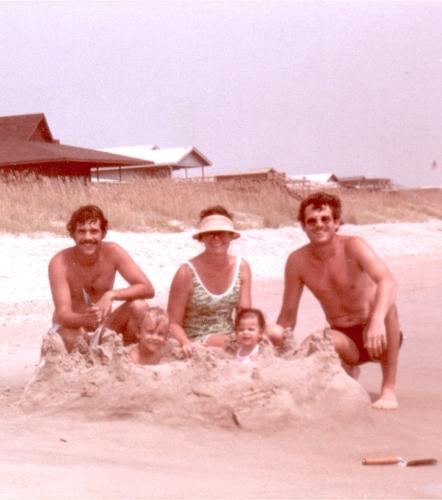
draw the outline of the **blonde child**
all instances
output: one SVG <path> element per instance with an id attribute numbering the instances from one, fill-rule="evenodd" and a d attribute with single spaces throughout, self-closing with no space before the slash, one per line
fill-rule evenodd
<path id="1" fill-rule="evenodd" d="M 165 344 L 169 335 L 169 318 L 166 312 L 161 307 L 150 307 L 142 318 L 139 326 L 137 336 L 138 342 L 130 352 L 129 357 L 134 363 L 146 365 L 154 365 L 159 363 L 161 359 L 163 347 Z"/>
<path id="2" fill-rule="evenodd" d="M 257 358 L 259 350 L 259 344 L 263 336 L 266 332 L 266 324 L 264 316 L 260 310 L 252 308 L 246 308 L 240 310 L 235 319 L 235 335 L 238 346 L 236 353 L 236 359 L 243 363 L 247 363 Z"/>

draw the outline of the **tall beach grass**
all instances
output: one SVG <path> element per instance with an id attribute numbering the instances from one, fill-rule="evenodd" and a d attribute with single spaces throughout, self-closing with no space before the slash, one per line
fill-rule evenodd
<path id="1" fill-rule="evenodd" d="M 31 179 L 12 182 L 0 183 L 0 231 L 16 233 L 51 232 L 57 234 L 66 234 L 65 225 L 72 211 L 84 204 L 95 204 L 101 207 L 109 220 L 111 229 L 122 231 L 179 231 L 196 224 L 200 210 L 213 204 L 222 204 L 234 214 L 237 225 L 241 229 L 256 227 L 273 228 L 290 225 L 296 222 L 299 200 L 280 186 L 268 183 L 240 182 L 225 184 L 210 182 L 193 182 L 171 179 L 141 179 L 125 183 L 96 183 L 88 184 L 78 181 L 45 178 L 38 181 Z M 436 218 L 442 220 L 442 191 L 437 189 L 428 190 L 371 191 L 346 189 L 335 191 L 343 201 L 343 222 L 361 224 L 388 222 L 418 222 Z M 300 196 L 307 195 L 305 190 Z"/>

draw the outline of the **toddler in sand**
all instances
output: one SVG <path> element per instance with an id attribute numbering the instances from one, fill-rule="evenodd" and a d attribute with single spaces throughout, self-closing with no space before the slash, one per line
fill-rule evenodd
<path id="1" fill-rule="evenodd" d="M 238 344 L 238 347 L 236 351 L 236 358 L 239 362 L 246 363 L 256 359 L 259 352 L 260 342 L 266 331 L 266 325 L 263 313 L 260 310 L 251 308 L 246 308 L 240 310 L 235 319 L 235 338 Z"/>
<path id="2" fill-rule="evenodd" d="M 134 363 L 148 365 L 158 364 L 161 360 L 163 348 L 169 335 L 169 318 L 167 314 L 162 308 L 157 307 L 153 307 L 147 310 L 140 323 L 137 335 L 138 342 L 130 352 L 129 357 Z"/>

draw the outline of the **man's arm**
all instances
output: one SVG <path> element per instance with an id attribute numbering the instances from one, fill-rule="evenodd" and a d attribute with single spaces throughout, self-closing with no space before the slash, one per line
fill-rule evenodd
<path id="1" fill-rule="evenodd" d="M 71 292 L 67 278 L 67 268 L 65 260 L 65 254 L 59 253 L 51 259 L 48 270 L 50 286 L 55 310 L 54 315 L 54 320 L 66 328 L 78 328 L 83 327 L 93 329 L 97 327 L 101 320 L 100 312 L 98 307 L 94 306 L 86 308 L 85 312 L 80 313 L 72 311 L 72 305 Z"/>
<path id="2" fill-rule="evenodd" d="M 303 291 L 303 284 L 299 272 L 300 266 L 298 260 L 297 253 L 295 251 L 288 257 L 285 268 L 285 282 L 282 306 L 277 320 L 277 324 L 284 328 L 294 329 L 295 328 L 300 299 Z"/>
<path id="3" fill-rule="evenodd" d="M 387 340 L 385 323 L 385 319 L 392 306 L 394 305 L 396 297 L 397 284 L 391 272 L 381 259 L 377 256 L 371 247 L 362 239 L 354 236 L 349 242 L 352 254 L 356 256 L 357 262 L 376 284 L 376 292 L 369 322 L 366 332 L 365 344 L 370 356 L 379 357 L 385 349 L 387 345 Z"/>
<path id="4" fill-rule="evenodd" d="M 96 303 L 105 318 L 111 311 L 113 301 L 123 301 L 139 299 L 148 299 L 153 297 L 155 293 L 153 285 L 146 275 L 130 256 L 122 247 L 115 243 L 109 243 L 109 250 L 111 253 L 111 257 L 115 264 L 115 269 L 129 285 L 124 288 L 109 290 L 102 295 Z"/>

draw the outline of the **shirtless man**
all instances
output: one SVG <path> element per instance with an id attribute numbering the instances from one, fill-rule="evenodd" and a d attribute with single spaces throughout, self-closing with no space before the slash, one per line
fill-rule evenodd
<path id="1" fill-rule="evenodd" d="M 123 340 L 127 344 L 137 341 L 138 319 L 145 313 L 149 306 L 145 300 L 154 296 L 154 289 L 150 281 L 125 250 L 115 243 L 103 241 L 107 231 L 108 223 L 101 209 L 93 205 L 81 206 L 72 214 L 66 228 L 75 242 L 75 246 L 67 248 L 57 253 L 49 262 L 49 279 L 54 305 L 53 321 L 69 352 L 73 349 L 80 335 L 88 340 L 87 332 L 92 332 L 102 325 L 123 334 Z M 117 271 L 126 281 L 129 286 L 119 289 L 113 289 Z M 112 312 L 113 301 L 125 301 L 120 305 Z"/>
<path id="2" fill-rule="evenodd" d="M 398 407 L 395 385 L 399 350 L 401 339 L 397 310 L 395 305 L 396 283 L 390 271 L 363 239 L 355 236 L 337 235 L 341 220 L 341 201 L 335 196 L 321 192 L 312 194 L 300 204 L 298 219 L 310 242 L 289 255 L 285 270 L 285 287 L 282 307 L 277 322 L 282 328 L 294 328 L 300 300 L 304 286 L 311 290 L 320 303 L 332 329 L 330 333 L 335 349 L 348 373 L 355 376 L 357 365 L 370 361 L 379 361 L 382 368 L 382 384 L 380 396 L 372 405 L 378 409 L 394 409 Z"/>

